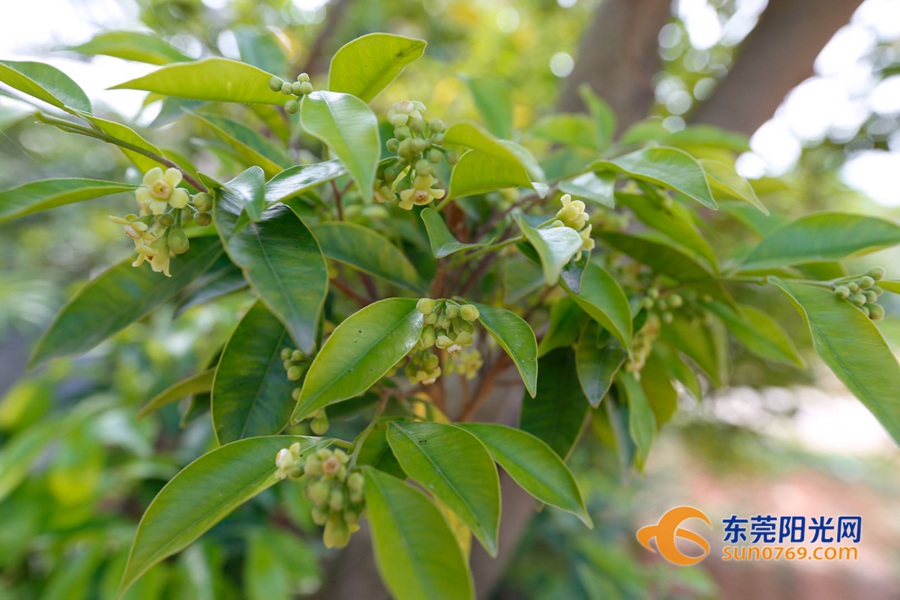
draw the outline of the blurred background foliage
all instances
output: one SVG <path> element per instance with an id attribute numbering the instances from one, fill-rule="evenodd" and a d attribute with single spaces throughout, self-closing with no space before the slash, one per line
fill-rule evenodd
<path id="1" fill-rule="evenodd" d="M 130 251 L 119 230 L 105 219 L 129 201 L 122 196 L 65 207 L 0 226 L 0 561 L 0 598 L 112 598 L 141 511 L 172 474 L 211 445 L 209 423 L 185 407 L 171 406 L 139 421 L 135 414 L 149 398 L 212 360 L 250 298 L 240 294 L 175 315 L 158 312 L 82 358 L 57 362 L 38 373 L 22 374 L 28 350 L 75 287 Z M 896 514 L 881 512 L 900 492 L 897 452 L 871 421 L 839 408 L 816 421 L 816 408 L 847 394 L 818 370 L 809 373 L 763 362 L 734 347 L 731 385 L 698 403 L 682 398 L 681 410 L 651 458 L 645 477 L 622 472 L 615 451 L 587 435 L 571 461 L 588 493 L 597 529 L 588 533 L 560 512 L 542 511 L 526 533 L 495 596 L 505 598 L 743 598 L 726 568 L 679 569 L 651 559 L 635 544 L 634 531 L 674 503 L 694 503 L 713 514 L 737 512 L 746 502 L 737 491 L 750 484 L 770 493 L 746 510 L 826 511 L 809 489 L 786 506 L 778 493 L 803 478 L 819 476 L 836 486 L 849 485 L 847 510 L 863 501 L 887 521 L 866 520 L 866 526 L 883 530 L 868 551 L 875 566 L 847 576 L 898 590 L 897 571 L 877 565 L 897 565 L 900 529 Z M 604 42 L 582 38 L 604 3 L 597 0 L 522 0 L 514 3 L 447 0 L 367 2 L 355 0 L 73 0 L 68 3 L 92 29 L 142 29 L 165 38 L 191 58 L 219 54 L 242 59 L 284 77 L 306 69 L 323 88 L 329 57 L 346 41 L 371 31 L 388 31 L 428 40 L 426 56 L 374 102 L 378 114 L 399 99 L 418 98 L 447 123 L 490 117 L 489 104 L 510 102 L 513 123 L 492 123 L 541 155 L 554 153 L 554 143 L 535 134 L 535 124 L 564 104 L 565 84 L 586 46 Z M 316 593 L 327 577 L 319 563 L 328 557 L 312 530 L 298 487 L 277 486 L 235 514 L 178 557 L 154 569 L 127 594 L 127 598 L 283 598 Z M 900 111 L 882 111 L 866 97 L 900 71 L 900 31 L 893 38 L 880 32 L 856 57 L 869 82 L 854 93 L 866 109 L 812 137 L 792 139 L 799 150 L 788 167 L 770 165 L 752 144 L 740 162 L 768 206 L 785 217 L 825 208 L 894 215 L 842 181 L 841 166 L 861 151 L 898 151 Z M 728 75 L 766 5 L 764 0 L 681 1 L 669 9 L 653 46 L 658 60 L 650 81 L 649 119 L 633 126 L 635 139 L 681 129 Z M 35 125 L 21 106 L 0 97 L 0 188 L 37 179 L 62 176 L 138 179 L 114 149 Z M 195 118 L 175 120 L 190 103 L 170 100 L 148 103 L 136 116 L 130 105 L 107 102 L 101 111 L 155 127 L 154 142 L 195 158 L 201 168 L 229 174 L 229 160 Z M 812 356 L 800 318 L 784 303 L 749 289 L 742 300 L 773 312 Z M 51 40 L 15 50 L 28 54 L 84 61 Z M 221 108 L 252 126 L 265 126 L 266 109 L 249 109 Z M 708 233 L 738 231 L 727 216 L 711 216 Z M 886 302 L 885 332 L 898 333 L 898 305 Z M 861 270 L 878 263 L 898 265 L 897 256 L 882 254 L 856 262 Z M 831 446 L 811 442 L 831 435 L 848 439 Z M 719 37 L 702 37 L 715 21 Z M 774 217 L 757 225 L 767 229 L 778 223 Z M 815 385 L 829 394 L 808 392 Z"/>

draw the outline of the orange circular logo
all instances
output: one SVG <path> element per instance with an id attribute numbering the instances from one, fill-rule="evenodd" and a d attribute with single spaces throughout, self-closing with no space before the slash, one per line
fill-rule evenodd
<path id="1" fill-rule="evenodd" d="M 692 518 L 699 518 L 712 528 L 711 522 L 701 510 L 688 506 L 674 507 L 665 513 L 656 524 L 643 527 L 637 533 L 637 539 L 644 547 L 652 552 L 657 552 L 670 563 L 680 566 L 690 566 L 702 561 L 708 554 L 710 550 L 709 542 L 694 532 L 679 527 L 683 521 Z M 704 551 L 698 556 L 689 556 L 682 553 L 676 545 L 676 538 L 686 539 L 698 545 Z M 656 551 L 650 545 L 650 540 L 656 538 Z"/>

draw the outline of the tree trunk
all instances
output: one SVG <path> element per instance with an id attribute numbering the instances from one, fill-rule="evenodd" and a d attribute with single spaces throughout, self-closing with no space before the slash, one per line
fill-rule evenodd
<path id="1" fill-rule="evenodd" d="M 750 135 L 772 116 L 783 99 L 794 87 L 813 74 L 813 63 L 821 50 L 839 28 L 846 24 L 862 0 L 838 0 L 827 2 L 816 0 L 770 0 L 758 24 L 741 46 L 734 64 L 726 77 L 711 97 L 697 109 L 691 117 L 692 122 L 713 125 Z"/>
<path id="2" fill-rule="evenodd" d="M 671 0 L 605 0 L 596 11 L 593 21 L 583 35 L 574 69 L 566 80 L 558 104 L 559 112 L 580 112 L 586 110 L 577 89 L 583 84 L 588 84 L 616 113 L 619 132 L 646 116 L 654 99 L 652 79 L 660 66 L 658 39 L 659 30 L 670 20 Z"/>

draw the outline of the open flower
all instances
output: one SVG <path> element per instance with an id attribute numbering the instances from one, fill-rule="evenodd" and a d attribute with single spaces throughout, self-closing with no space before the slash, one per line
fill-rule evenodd
<path id="1" fill-rule="evenodd" d="M 182 179 L 182 174 L 178 169 L 170 168 L 163 173 L 162 168 L 156 167 L 146 173 L 143 178 L 143 186 L 136 190 L 137 201 L 141 208 L 142 215 L 151 214 L 157 215 L 164 213 L 169 205 L 175 208 L 184 208 L 188 203 L 189 197 L 187 191 L 177 187 Z"/>
<path id="2" fill-rule="evenodd" d="M 577 231 L 583 228 L 586 224 L 589 217 L 585 212 L 585 205 L 582 201 L 576 200 L 573 201 L 571 195 L 565 193 L 560 199 L 562 207 L 556 214 L 556 218 L 562 221 L 564 225 L 572 228 Z"/>
<path id="3" fill-rule="evenodd" d="M 440 199 L 444 197 L 446 190 L 431 187 L 435 184 L 434 176 L 430 175 L 417 175 L 414 181 L 412 188 L 400 191 L 400 200 L 399 207 L 410 211 L 415 204 L 420 206 L 429 204 L 435 199 Z"/>
<path id="4" fill-rule="evenodd" d="M 581 260 L 582 252 L 586 251 L 589 252 L 595 248 L 595 241 L 590 237 L 591 235 L 592 225 L 589 225 L 579 232 L 579 234 L 582 240 L 582 245 L 575 257 L 576 261 Z"/>

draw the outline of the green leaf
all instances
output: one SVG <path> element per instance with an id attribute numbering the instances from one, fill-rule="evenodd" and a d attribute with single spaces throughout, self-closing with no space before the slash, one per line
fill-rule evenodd
<path id="1" fill-rule="evenodd" d="M 465 78 L 473 98 L 476 107 L 488 128 L 493 134 L 501 138 L 508 138 L 512 136 L 513 122 L 513 110 L 509 85 L 498 79 L 485 77 L 483 78 Z"/>
<path id="2" fill-rule="evenodd" d="M 377 425 L 365 439 L 362 447 L 357 457 L 357 465 L 362 466 L 367 465 L 394 476 L 405 480 L 407 476 L 394 455 L 387 440 L 387 427 L 389 423 L 385 421 Z"/>
<path id="3" fill-rule="evenodd" d="M 769 215 L 769 211 L 761 202 L 751 184 L 737 173 L 734 168 L 725 163 L 709 159 L 700 159 L 700 163 L 706 173 L 711 189 L 726 195 L 746 202 L 752 205 L 765 215 Z"/>
<path id="4" fill-rule="evenodd" d="M 609 208 L 615 208 L 615 198 L 614 194 L 615 184 L 615 176 L 608 174 L 597 175 L 591 171 L 560 182 L 559 187 L 560 191 L 567 193 L 577 198 L 590 201 Z"/>
<path id="5" fill-rule="evenodd" d="M 185 111 L 210 127 L 219 138 L 234 149 L 241 158 L 247 164 L 260 166 L 265 172 L 267 177 L 278 174 L 283 170 L 285 165 L 291 162 L 283 150 L 272 141 L 252 129 L 232 120 L 214 115 L 201 114 Z"/>
<path id="6" fill-rule="evenodd" d="M 343 163 L 355 181 L 363 197 L 368 197 L 374 185 L 375 176 L 380 156 L 380 145 L 377 118 L 365 102 L 350 94 L 320 91 L 304 96 L 301 105 L 301 123 L 305 130 L 328 146 L 333 155 Z"/>
<path id="7" fill-rule="evenodd" d="M 431 208 L 425 208 L 420 214 L 425 226 L 431 247 L 432 253 L 435 258 L 443 258 L 461 250 L 486 246 L 492 243 L 493 239 L 484 242 L 474 243 L 463 243 L 458 241 L 449 230 L 440 213 Z"/>
<path id="8" fill-rule="evenodd" d="M 355 39 L 341 47 L 332 58 L 329 74 L 329 91 L 352 94 L 368 103 L 401 74 L 406 66 L 422 56 L 426 47 L 426 42 L 422 40 L 383 33 L 372 33 Z"/>
<path id="9" fill-rule="evenodd" d="M 900 281 L 883 280 L 878 282 L 877 281 L 877 285 L 882 288 L 886 291 L 896 294 L 900 294 Z"/>
<path id="10" fill-rule="evenodd" d="M 282 349 L 291 349 L 291 342 L 284 325 L 258 300 L 244 316 L 230 337 L 219 360 L 212 389 L 211 409 L 215 435 L 219 443 L 223 444 L 249 437 L 278 434 L 287 424 L 295 403 L 291 395 L 296 384 L 288 380 L 281 356 Z"/>
<path id="11" fill-rule="evenodd" d="M 765 312 L 748 305 L 741 305 L 739 313 L 725 305 L 715 302 L 709 304 L 708 308 L 722 320 L 732 334 L 746 346 L 753 353 L 763 358 L 773 360 L 801 368 L 805 366 L 805 362 L 798 352 L 792 341 L 777 322 Z"/>
<path id="12" fill-rule="evenodd" d="M 627 353 L 616 344 L 610 342 L 609 335 L 601 332 L 599 328 L 595 323 L 591 323 L 585 329 L 575 348 L 576 373 L 583 392 L 592 407 L 597 408 L 611 387 L 615 377 L 627 358 Z"/>
<path id="13" fill-rule="evenodd" d="M 393 421 L 388 426 L 387 439 L 400 465 L 409 476 L 456 514 L 470 529 L 491 556 L 497 556 L 500 510 L 500 491 L 498 474 L 492 458 L 483 444 L 472 434 L 452 425 L 430 422 L 405 422 Z"/>
<path id="14" fill-rule="evenodd" d="M 548 330 L 539 343 L 538 356 L 542 356 L 555 348 L 570 346 L 578 339 L 585 317 L 585 312 L 571 298 L 563 297 L 553 303 L 550 309 L 550 318 Z"/>
<path id="15" fill-rule="evenodd" d="M 201 393 L 209 392 L 212 388 L 213 379 L 215 374 L 215 369 L 209 369 L 172 385 L 160 393 L 148 402 L 137 414 L 137 418 L 141 418 L 167 405 L 177 401 L 185 397 Z"/>
<path id="16" fill-rule="evenodd" d="M 300 194 L 322 184 L 347 174 L 346 170 L 339 160 L 332 160 L 308 165 L 301 165 L 290 168 L 276 175 L 265 186 L 265 200 L 269 203 L 283 201 Z"/>
<path id="17" fill-rule="evenodd" d="M 415 268 L 403 252 L 386 237 L 367 227 L 348 222 L 330 222 L 314 226 L 313 232 L 327 258 L 340 262 L 380 278 L 392 284 L 419 294 L 424 294 L 426 288 Z"/>
<path id="18" fill-rule="evenodd" d="M 488 155 L 476 150 L 470 150 L 461 156 L 451 173 L 449 189 L 450 198 L 458 198 L 508 188 L 533 187 L 530 179 L 525 168 L 517 158 L 513 161 L 495 156 Z"/>
<path id="19" fill-rule="evenodd" d="M 621 172 L 635 179 L 649 182 L 684 194 L 711 209 L 717 209 L 717 204 L 712 195 L 705 172 L 698 161 L 685 152 L 676 148 L 652 146 L 609 160 L 596 162 L 592 167 L 595 171 L 611 170 Z"/>
<path id="20" fill-rule="evenodd" d="M 796 282 L 771 277 L 770 281 L 780 288 L 791 300 L 804 317 L 810 329 L 817 353 L 835 374 L 878 420 L 896 442 L 900 445 L 900 396 L 896 393 L 900 388 L 900 364 L 874 323 L 852 304 L 837 297 L 829 290 Z"/>
<path id="21" fill-rule="evenodd" d="M 743 269 L 758 269 L 824 260 L 840 260 L 851 256 L 863 254 L 900 244 L 900 226 L 888 220 L 869 216 L 843 213 L 820 213 L 802 217 L 779 228 L 762 240 L 744 260 Z"/>
<path id="22" fill-rule="evenodd" d="M 615 113 L 607 103 L 596 95 L 588 84 L 582 84 L 578 90 L 581 97 L 595 121 L 597 125 L 597 147 L 601 150 L 605 149 L 612 143 L 617 124 Z"/>
<path id="23" fill-rule="evenodd" d="M 526 240 L 533 246 L 539 257 L 542 265 L 545 282 L 549 285 L 553 285 L 559 280 L 560 274 L 565 266 L 582 247 L 582 240 L 578 232 L 568 227 L 557 227 L 538 229 L 533 228 L 520 217 L 518 224 Z"/>
<path id="24" fill-rule="evenodd" d="M 519 425 L 521 429 L 534 435 L 548 444 L 563 460 L 570 454 L 578 438 L 589 411 L 590 406 L 579 385 L 575 365 L 574 355 L 571 348 L 561 348 L 548 353 L 539 360 L 540 377 L 535 395 L 532 399 L 527 394 L 523 399 Z"/>
<path id="25" fill-rule="evenodd" d="M 71 46 L 66 49 L 86 55 L 101 55 L 156 65 L 163 65 L 175 62 L 190 61 L 190 57 L 185 55 L 155 34 L 131 31 L 109 31 L 97 34 L 89 41 L 76 46 Z"/>
<path id="26" fill-rule="evenodd" d="M 416 308 L 416 299 L 389 298 L 369 305 L 344 320 L 333 332 L 317 355 L 308 372 L 292 420 L 297 422 L 323 407 L 360 395 L 380 379 L 408 354 L 418 341 L 423 325 L 423 316 Z"/>
<path id="27" fill-rule="evenodd" d="M 162 489 L 147 509 L 139 524 L 119 591 L 119 598 L 139 578 L 156 564 L 185 548 L 238 507 L 277 482 L 275 457 L 279 450 L 296 442 L 301 444 L 301 458 L 328 444 L 331 440 L 296 436 L 273 436 L 246 439 L 222 446 L 202 456 L 184 468 Z"/>
<path id="28" fill-rule="evenodd" d="M 514 165 L 518 164 L 522 169 L 522 177 L 527 179 L 528 175 L 526 166 L 518 154 L 521 150 L 513 146 L 509 146 L 510 142 L 498 139 L 478 125 L 466 122 L 453 125 L 444 134 L 444 145 L 467 148 L 477 151 L 482 154 L 496 158 Z"/>
<path id="29" fill-rule="evenodd" d="M 418 600 L 425 598 L 436 600 L 473 600 L 475 596 L 470 572 L 462 552 L 442 513 L 422 492 L 391 476 L 365 466 L 367 513 L 371 528 L 376 564 L 383 579 L 392 596 L 400 600 Z"/>
<path id="30" fill-rule="evenodd" d="M 548 115 L 540 119 L 531 129 L 531 135 L 558 144 L 586 148 L 594 151 L 598 151 L 598 134 L 596 121 L 587 115 L 581 114 L 570 114 L 563 113 Z"/>
<path id="31" fill-rule="evenodd" d="M 63 308 L 37 345 L 29 364 L 35 366 L 51 359 L 85 352 L 132 323 L 143 318 L 156 308 L 174 297 L 215 262 L 223 249 L 215 238 L 193 238 L 189 251 L 174 260 L 171 279 L 153 272 L 147 264 L 134 269 L 131 258 L 121 262 L 92 281 L 72 297 Z"/>
<path id="32" fill-rule="evenodd" d="M 615 195 L 618 202 L 628 207 L 642 223 L 660 232 L 677 244 L 706 260 L 713 268 L 717 268 L 717 259 L 714 252 L 708 242 L 702 235 L 694 224 L 692 213 L 682 206 L 674 202 L 669 206 L 662 205 L 650 197 L 638 194 L 619 193 Z"/>
<path id="33" fill-rule="evenodd" d="M 566 288 L 573 300 L 598 323 L 613 334 L 629 352 L 631 348 L 633 334 L 632 317 L 628 299 L 623 290 L 612 276 L 605 269 L 594 263 L 589 263 L 582 272 L 580 288 L 577 294 Z"/>
<path id="34" fill-rule="evenodd" d="M 665 364 L 659 356 L 651 354 L 647 359 L 644 367 L 641 371 L 641 377 L 640 384 L 649 405 L 653 413 L 656 425 L 660 427 L 669 421 L 676 411 L 678 394 L 669 377 L 668 371 Z"/>
<path id="35" fill-rule="evenodd" d="M 72 109 L 92 113 L 92 107 L 89 99 L 82 89 L 67 75 L 55 67 L 40 62 L 14 61 L 6 61 L 0 60 L 0 81 L 26 94 L 59 108 L 67 107 Z"/>
<path id="36" fill-rule="evenodd" d="M 289 71 L 288 61 L 282 48 L 282 42 L 276 32 L 267 28 L 244 25 L 239 25 L 231 29 L 235 36 L 241 60 L 268 72 L 277 73 L 285 73 Z"/>
<path id="37" fill-rule="evenodd" d="M 655 437 L 656 425 L 655 417 L 641 386 L 630 373 L 620 371 L 617 377 L 624 396 L 628 399 L 629 431 L 632 439 L 635 443 L 637 450 L 635 461 L 638 467 L 642 468 L 649 454 L 650 448 Z"/>
<path id="38" fill-rule="evenodd" d="M 278 204 L 272 206 L 263 213 L 260 221 L 238 228 L 244 201 L 233 192 L 231 186 L 220 189 L 214 208 L 214 218 L 227 253 L 234 263 L 243 269 L 246 278 L 262 300 L 285 325 L 300 350 L 308 354 L 316 347 L 316 336 L 328 287 L 327 267 L 317 242 L 308 228 L 287 206 Z"/>
<path id="39" fill-rule="evenodd" d="M 662 338 L 689 357 L 707 374 L 716 386 L 722 385 L 724 367 L 717 340 L 709 326 L 698 327 L 696 323 L 676 313 L 673 322 L 663 325 L 662 332 Z"/>
<path id="40" fill-rule="evenodd" d="M 538 371 L 537 346 L 535 335 L 528 323 L 510 311 L 502 308 L 476 303 L 479 313 L 479 321 L 513 360 L 522 378 L 528 393 L 533 396 L 536 392 Z"/>
<path id="41" fill-rule="evenodd" d="M 97 117 L 84 113 L 78 113 L 81 117 L 87 120 L 104 133 L 121 141 L 152 153 L 158 156 L 164 155 L 161 150 L 130 128 L 122 124 Z M 145 172 L 155 167 L 161 167 L 160 163 L 145 155 L 125 147 L 118 146 L 125 156 L 141 171 Z"/>
<path id="42" fill-rule="evenodd" d="M 265 175 L 262 168 L 253 165 L 228 182 L 223 184 L 222 193 L 227 195 L 228 201 L 239 200 L 241 206 L 246 212 L 251 221 L 257 222 L 262 218 L 266 203 L 264 195 L 265 187 Z"/>
<path id="43" fill-rule="evenodd" d="M 149 74 L 117 85 L 110 89 L 130 89 L 143 90 L 167 96 L 172 96 L 196 100 L 245 103 L 258 103 L 283 105 L 288 98 L 280 92 L 274 92 L 268 87 L 272 74 L 245 63 L 218 57 L 214 57 L 198 61 L 168 65 Z"/>
<path id="44" fill-rule="evenodd" d="M 118 193 L 133 191 L 138 186 L 115 182 L 77 178 L 59 178 L 30 182 L 11 189 L 0 192 L 0 223 L 53 208 Z"/>
<path id="45" fill-rule="evenodd" d="M 589 527 L 593 527 L 593 523 L 586 509 L 579 489 L 574 477 L 560 457 L 546 444 L 538 438 L 524 431 L 498 424 L 482 423 L 469 423 L 458 425 L 475 435 L 485 445 L 499 465 L 526 491 L 540 501 L 574 514 Z"/>
<path id="46" fill-rule="evenodd" d="M 600 231 L 596 234 L 603 242 L 659 273 L 670 276 L 679 281 L 683 282 L 702 281 L 711 279 L 712 275 L 708 269 L 693 258 L 670 244 L 638 235 L 631 235 L 613 232 Z"/>

